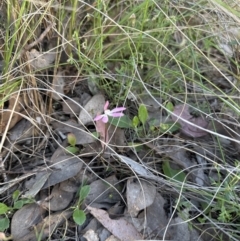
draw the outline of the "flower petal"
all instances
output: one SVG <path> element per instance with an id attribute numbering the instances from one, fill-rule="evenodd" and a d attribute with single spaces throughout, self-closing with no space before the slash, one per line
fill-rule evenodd
<path id="1" fill-rule="evenodd" d="M 95 121 L 97 121 L 103 118 L 105 116 L 103 115 L 99 115 L 95 117 L 94 120 Z"/>
<path id="2" fill-rule="evenodd" d="M 111 113 L 120 112 L 124 111 L 125 110 L 127 109 L 124 107 L 117 107 L 115 108 L 112 110 L 111 109 Z"/>
<path id="3" fill-rule="evenodd" d="M 122 113 L 111 113 L 111 116 L 114 117 L 121 117 L 125 115 Z"/>
<path id="4" fill-rule="evenodd" d="M 105 105 L 104 106 L 104 110 L 108 110 L 107 109 L 109 105 L 109 101 L 106 101 Z"/>
<path id="5" fill-rule="evenodd" d="M 104 115 L 102 119 L 102 122 L 107 123 L 108 121 L 108 116 L 106 115 Z"/>

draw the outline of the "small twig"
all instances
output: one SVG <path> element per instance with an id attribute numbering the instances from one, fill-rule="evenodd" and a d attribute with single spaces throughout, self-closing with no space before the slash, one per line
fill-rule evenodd
<path id="1" fill-rule="evenodd" d="M 51 29 L 54 25 L 55 27 L 55 23 L 50 23 L 50 24 L 44 31 L 40 36 L 40 37 L 30 44 L 24 47 L 24 50 L 27 51 L 32 48 L 38 44 L 43 41 L 44 38 Z"/>
<path id="2" fill-rule="evenodd" d="M 43 41 L 44 38 L 51 29 L 54 25 L 55 27 L 55 23 L 50 23 L 50 24 L 44 31 L 40 36 L 40 37 L 30 44 L 24 47 L 22 51 L 20 51 L 19 58 L 25 53 L 32 48 L 38 44 Z"/>
<path id="3" fill-rule="evenodd" d="M 8 180 L 6 173 L 5 166 L 4 168 L 4 163 L 2 159 L 2 155 L 0 153 L 0 173 L 2 174 L 4 182 L 7 182 Z"/>

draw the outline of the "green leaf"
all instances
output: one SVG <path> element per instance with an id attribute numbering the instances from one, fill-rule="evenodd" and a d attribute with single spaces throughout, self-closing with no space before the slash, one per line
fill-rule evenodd
<path id="1" fill-rule="evenodd" d="M 84 185 L 86 186 L 82 186 L 80 190 L 80 200 L 83 201 L 88 195 L 90 191 L 90 186 L 88 185 Z"/>
<path id="2" fill-rule="evenodd" d="M 148 112 L 146 106 L 143 104 L 142 103 L 139 107 L 138 112 L 138 117 L 142 124 L 145 125 L 146 122 L 148 118 Z"/>
<path id="3" fill-rule="evenodd" d="M 6 205 L 4 203 L 0 203 L 0 216 L 2 214 L 6 214 L 7 212 L 10 208 Z"/>
<path id="4" fill-rule="evenodd" d="M 15 193 L 12 194 L 12 196 L 14 202 L 18 200 L 20 193 L 20 192 L 21 191 L 17 190 L 13 192 Z"/>
<path id="5" fill-rule="evenodd" d="M 155 119 L 150 119 L 149 122 L 150 127 L 151 126 L 158 127 L 159 125 L 159 120 Z"/>
<path id="6" fill-rule="evenodd" d="M 139 122 L 140 122 L 138 117 L 136 116 L 134 116 L 132 123 L 133 127 L 136 128 L 137 128 L 138 124 L 139 126 Z"/>
<path id="7" fill-rule="evenodd" d="M 14 207 L 12 208 L 17 209 L 23 208 L 22 207 L 24 204 L 22 200 L 17 200 L 19 201 L 14 202 Z"/>
<path id="8" fill-rule="evenodd" d="M 15 203 L 14 201 L 14 207 L 12 208 L 16 209 L 20 209 L 26 204 L 35 202 L 33 201 L 35 200 L 28 198 L 24 198 L 26 199 L 21 199 L 16 201 Z"/>
<path id="9" fill-rule="evenodd" d="M 109 123 L 120 128 L 133 128 L 132 121 L 127 115 L 125 115 L 121 117 L 109 117 Z"/>
<path id="10" fill-rule="evenodd" d="M 72 146 L 74 147 L 76 144 L 76 138 L 74 134 L 73 133 L 69 133 L 67 136 L 68 143 Z"/>
<path id="11" fill-rule="evenodd" d="M 164 163 L 163 161 L 162 169 L 163 167 L 163 172 L 167 177 L 172 178 L 177 181 L 182 182 L 184 181 L 186 176 L 185 173 L 180 170 L 172 169 L 170 166 L 169 161 L 165 161 Z"/>
<path id="12" fill-rule="evenodd" d="M 99 133 L 97 132 L 92 132 L 91 134 L 96 138 L 100 137 L 99 136 Z"/>
<path id="13" fill-rule="evenodd" d="M 6 216 L 5 218 L 1 218 L 0 221 L 0 231 L 2 232 L 7 229 L 9 228 L 10 221 L 9 220 Z"/>
<path id="14" fill-rule="evenodd" d="M 162 133 L 168 133 L 166 132 L 173 133 L 177 131 L 181 128 L 181 125 L 179 123 L 173 122 L 170 122 L 166 123 L 161 123 L 160 125 L 160 129 Z"/>
<path id="15" fill-rule="evenodd" d="M 76 209 L 75 209 L 73 213 L 73 220 L 74 220 L 76 224 L 80 225 L 84 224 L 85 220 L 86 220 L 86 216 L 84 212 L 82 210 Z"/>
<path id="16" fill-rule="evenodd" d="M 76 154 L 79 150 L 79 148 L 74 146 L 69 146 L 67 147 L 66 148 L 67 152 L 71 153 L 72 154 Z"/>
<path id="17" fill-rule="evenodd" d="M 166 105 L 167 111 L 168 109 L 171 113 L 174 109 L 174 107 L 172 103 L 172 102 L 168 102 Z"/>

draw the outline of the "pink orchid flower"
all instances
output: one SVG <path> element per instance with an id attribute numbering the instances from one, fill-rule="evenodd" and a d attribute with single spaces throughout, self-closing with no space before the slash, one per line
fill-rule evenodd
<path id="1" fill-rule="evenodd" d="M 98 121 L 100 120 L 105 123 L 107 123 L 109 118 L 108 117 L 108 116 L 115 117 L 120 117 L 125 115 L 121 112 L 127 109 L 124 107 L 117 107 L 111 110 L 108 109 L 109 103 L 109 101 L 107 101 L 104 106 L 104 114 L 100 115 L 97 115 L 94 119 L 94 121 Z"/>

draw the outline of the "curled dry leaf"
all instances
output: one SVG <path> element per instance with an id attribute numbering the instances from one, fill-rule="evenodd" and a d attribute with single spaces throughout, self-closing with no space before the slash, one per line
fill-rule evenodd
<path id="1" fill-rule="evenodd" d="M 121 218 L 117 220 L 110 219 L 108 214 L 106 211 L 88 206 L 87 208 L 94 217 L 107 229 L 115 236 L 118 238 L 122 241 L 127 241 L 142 240 L 142 236 L 136 229 L 132 224 Z"/>
<path id="2" fill-rule="evenodd" d="M 173 113 L 171 116 L 173 120 L 174 121 L 178 122 L 181 126 L 181 129 L 182 133 L 188 136 L 193 137 L 203 137 L 201 136 L 207 135 L 207 132 L 203 130 L 198 128 L 199 127 L 207 129 L 208 127 L 208 122 L 202 117 L 201 116 L 197 117 L 192 116 L 189 112 L 189 106 L 185 104 L 186 105 L 182 104 L 184 105 L 179 105 L 175 106 Z M 186 122 L 187 121 L 188 121 L 195 125 L 194 126 Z"/>
<path id="3" fill-rule="evenodd" d="M 56 55 L 54 52 L 51 52 L 41 53 L 35 49 L 30 50 L 32 51 L 27 51 L 26 54 L 29 61 L 32 67 L 37 70 L 44 69 L 50 67 L 50 63 L 51 64 L 54 62 Z"/>
<path id="4" fill-rule="evenodd" d="M 0 114 L 0 133 L 3 133 L 10 120 L 9 129 L 9 130 L 13 127 L 22 119 L 24 114 L 26 114 L 26 111 L 24 110 L 25 106 L 22 95 L 18 96 L 18 94 L 14 94 L 9 98 L 8 102 L 8 106 L 7 108 L 3 108 L 3 106 L 0 106 L 1 111 Z M 13 113 L 11 118 L 10 119 L 12 111 Z"/>

